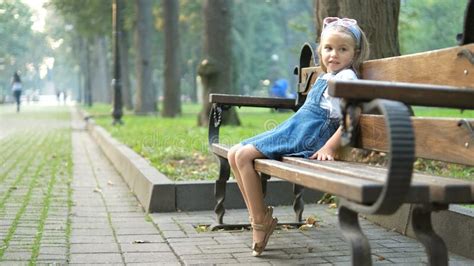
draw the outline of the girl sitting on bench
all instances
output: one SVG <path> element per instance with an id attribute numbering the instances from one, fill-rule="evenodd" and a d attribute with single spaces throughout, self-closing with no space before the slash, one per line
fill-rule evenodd
<path id="1" fill-rule="evenodd" d="M 369 46 L 365 35 L 354 19 L 328 17 L 324 19 L 318 50 L 320 65 L 325 74 L 319 76 L 309 93 L 303 105 L 294 115 L 274 129 L 245 140 L 231 148 L 228 154 L 228 158 L 233 174 L 236 179 L 249 213 L 253 231 L 253 239 L 252 250 L 254 256 L 259 256 L 266 246 L 270 236 L 276 227 L 278 220 L 272 216 L 273 210 L 271 206 L 265 207 L 260 177 L 253 167 L 253 160 L 261 158 L 279 159 L 283 156 L 301 157 L 322 160 L 333 160 L 340 141 L 342 132 L 339 126 L 341 115 L 339 99 L 329 96 L 327 90 L 327 80 L 332 79 L 357 79 L 359 68 L 363 61 L 367 59 L 369 51 Z"/>

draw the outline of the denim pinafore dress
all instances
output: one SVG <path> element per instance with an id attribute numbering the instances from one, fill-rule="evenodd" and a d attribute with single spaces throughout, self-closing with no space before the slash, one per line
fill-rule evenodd
<path id="1" fill-rule="evenodd" d="M 323 146 L 339 127 L 339 119 L 329 118 L 329 110 L 325 109 L 320 106 L 320 102 L 324 92 L 327 88 L 327 79 L 318 78 L 309 93 L 302 107 L 291 117 L 273 129 L 252 137 L 241 142 L 242 145 L 251 144 L 266 157 L 272 159 L 280 159 L 284 156 L 301 157 L 308 158 Z"/>

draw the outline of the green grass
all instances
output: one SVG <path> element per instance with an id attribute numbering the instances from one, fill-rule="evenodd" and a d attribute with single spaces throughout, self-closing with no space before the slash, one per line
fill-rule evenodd
<path id="1" fill-rule="evenodd" d="M 125 115 L 123 118 L 124 126 L 111 126 L 112 117 L 103 111 L 111 109 L 106 106 L 100 105 L 85 109 L 94 116 L 97 123 L 105 128 L 116 138 L 130 147 L 145 158 L 162 173 L 175 180 L 214 180 L 218 174 L 218 167 L 216 159 L 208 152 L 207 127 L 197 127 L 197 114 L 201 106 L 188 104 L 183 106 L 183 114 L 178 118 L 164 118 L 157 116 L 145 116 Z M 253 108 L 243 108 L 239 110 L 242 126 L 234 127 L 225 125 L 221 130 L 221 142 L 232 144 L 270 128 L 286 119 L 292 113 L 271 113 L 269 109 Z"/>
<path id="2" fill-rule="evenodd" d="M 218 162 L 208 150 L 207 137 L 208 129 L 204 127 L 197 127 L 197 115 L 201 106 L 194 104 L 185 104 L 183 108 L 183 116 L 173 119 L 157 116 L 136 116 L 129 113 L 123 117 L 124 125 L 116 127 L 111 125 L 110 106 L 104 105 L 96 105 L 91 108 L 85 108 L 88 112 L 96 117 L 96 122 L 107 129 L 113 136 L 130 147 L 148 160 L 155 167 L 170 178 L 176 180 L 214 180 L 218 174 Z M 225 126 L 221 127 L 220 142 L 230 144 L 237 143 L 241 140 L 269 129 L 280 123 L 293 113 L 284 113 L 272 112 L 268 109 L 260 108 L 242 108 L 237 110 L 243 126 Z M 433 173 L 467 179 L 474 180 L 474 168 L 420 159 L 417 163 L 417 169 Z M 441 108 L 414 107 L 415 115 L 420 116 L 455 117 L 474 118 L 474 111 L 465 111 L 461 114 L 460 110 Z"/>
<path id="3" fill-rule="evenodd" d="M 421 117 L 448 117 L 461 118 L 459 117 L 466 118 L 474 118 L 474 110 L 466 110 L 462 111 L 458 109 L 443 108 L 439 108 L 421 107 L 417 106 L 413 108 L 416 116 Z"/>

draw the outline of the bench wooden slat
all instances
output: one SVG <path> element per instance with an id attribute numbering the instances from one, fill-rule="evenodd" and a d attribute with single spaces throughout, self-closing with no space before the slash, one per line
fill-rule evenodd
<path id="1" fill-rule="evenodd" d="M 264 97 L 244 96 L 238 95 L 216 94 L 210 94 L 209 98 L 211 103 L 218 103 L 226 105 L 238 106 L 261 107 L 281 108 L 288 109 L 294 109 L 296 105 L 295 99 L 276 98 L 268 97 Z"/>
<path id="2" fill-rule="evenodd" d="M 227 154 L 229 149 L 230 149 L 230 146 L 228 145 L 223 144 L 219 143 L 213 143 L 211 147 L 212 152 L 217 155 L 224 158 L 227 158 Z"/>
<path id="3" fill-rule="evenodd" d="M 428 202 L 445 203 L 451 202 L 454 203 L 469 203 L 474 202 L 474 182 L 419 173 L 414 173 L 412 179 L 412 183 L 410 191 L 407 196 L 406 201 L 410 203 Z M 282 161 L 292 164 L 302 166 L 320 171 L 323 170 L 340 174 L 359 178 L 372 180 L 383 183 L 386 179 L 387 171 L 385 168 L 360 163 L 337 161 L 322 161 L 310 160 L 302 158 L 288 157 L 284 157 Z"/>
<path id="4" fill-rule="evenodd" d="M 413 117 L 412 119 L 415 132 L 416 148 L 416 156 L 418 157 L 474 166 L 474 140 L 468 131 L 464 128 L 458 126 L 459 119 L 443 118 L 431 118 Z M 360 122 L 360 128 L 361 132 L 359 142 L 359 148 L 362 148 L 387 152 L 387 143 L 384 120 L 382 116 L 378 115 L 362 115 Z M 474 124 L 474 120 L 470 120 L 470 124 Z"/>
<path id="5" fill-rule="evenodd" d="M 254 165 L 255 169 L 260 172 L 276 177 L 296 183 L 308 188 L 324 191 L 338 196 L 342 196 L 347 199 L 361 203 L 371 203 L 375 201 L 380 193 L 383 185 L 382 183 L 371 180 L 361 179 L 324 171 L 319 171 L 286 163 L 279 161 L 267 159 L 256 159 Z"/>
<path id="6" fill-rule="evenodd" d="M 410 105 L 427 106 L 444 107 L 466 109 L 474 109 L 474 88 L 462 88 L 446 86 L 397 82 L 390 82 L 366 80 L 349 81 L 347 80 L 330 80 L 328 90 L 329 94 L 336 97 L 361 100 L 370 100 L 379 98 L 400 101 Z"/>
<path id="7" fill-rule="evenodd" d="M 400 82 L 423 83 L 439 85 L 445 85 L 461 87 L 471 87 L 474 83 L 474 68 L 467 58 L 458 55 L 462 49 L 467 49 L 474 53 L 474 44 L 470 44 L 462 46 L 449 48 L 407 55 L 367 61 L 363 64 L 362 79 L 375 80 L 396 81 Z"/>
<path id="8" fill-rule="evenodd" d="M 462 46 L 449 48 L 407 55 L 386 58 L 366 61 L 362 65 L 362 69 L 361 78 L 367 80 L 391 81 L 398 82 L 423 83 L 437 85 L 445 85 L 459 87 L 472 87 L 474 83 L 474 68 L 467 58 L 458 55 L 462 49 L 466 49 L 474 53 L 474 43 Z M 321 72 L 320 67 L 308 67 L 302 69 L 302 80 L 306 80 L 306 77 L 310 76 L 312 72 L 316 72 L 308 84 L 313 84 Z M 311 86 L 307 86 L 306 90 L 309 90 Z"/>

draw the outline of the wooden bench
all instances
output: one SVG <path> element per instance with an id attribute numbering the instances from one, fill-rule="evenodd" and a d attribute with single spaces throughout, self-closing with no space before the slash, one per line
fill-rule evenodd
<path id="1" fill-rule="evenodd" d="M 372 264 L 369 243 L 359 226 L 358 214 L 392 214 L 404 203 L 414 204 L 412 216 L 413 227 L 418 240 L 425 246 L 430 264 L 448 265 L 447 250 L 443 240 L 433 231 L 431 224 L 431 212 L 447 209 L 450 204 L 474 204 L 474 182 L 414 172 L 413 165 L 415 158 L 421 158 L 474 166 L 474 119 L 436 118 L 413 117 L 409 105 L 474 109 L 474 24 L 474 7 L 471 0 L 466 17 L 464 34 L 459 46 L 435 51 L 368 61 L 363 64 L 362 81 L 329 81 L 329 94 L 343 99 L 343 118 L 345 150 L 354 148 L 387 153 L 387 167 L 380 167 L 348 161 L 318 161 L 285 156 L 282 160 L 256 159 L 253 167 L 261 174 L 264 191 L 268 179 L 273 176 L 294 183 L 296 222 L 301 221 L 304 204 L 302 199 L 303 187 L 333 194 L 340 199 L 338 215 L 342 232 L 352 247 L 352 263 L 358 265 L 368 265 Z M 298 110 L 320 70 L 315 64 L 315 46 L 305 43 L 300 54 L 300 64 L 295 71 L 299 78 L 297 100 L 215 94 L 209 95 L 212 105 L 209 127 L 209 142 L 211 149 L 220 160 L 220 173 L 215 185 L 216 206 L 215 210 L 219 224 L 223 225 L 225 189 L 231 171 L 226 157 L 229 147 L 219 143 L 219 130 L 221 113 L 232 106 L 252 106 Z"/>

